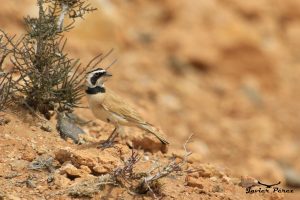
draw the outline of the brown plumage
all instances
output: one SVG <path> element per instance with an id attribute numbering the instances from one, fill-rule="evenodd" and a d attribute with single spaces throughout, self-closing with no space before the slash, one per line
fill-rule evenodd
<path id="1" fill-rule="evenodd" d="M 134 126 L 146 131 L 154 135 L 164 144 L 169 144 L 167 140 L 150 124 L 143 119 L 136 110 L 135 110 L 129 105 L 120 97 L 114 93 L 110 90 L 105 88 L 103 82 L 106 80 L 102 77 L 108 76 L 106 71 L 102 69 L 98 69 L 98 73 L 101 72 L 105 74 L 100 76 L 94 84 L 90 80 L 94 80 L 97 78 L 97 70 L 95 70 L 88 76 L 88 80 L 89 88 L 87 91 L 87 95 L 90 107 L 90 108 L 95 116 L 103 121 L 108 122 L 115 125 L 115 129 L 110 137 L 109 137 L 107 142 L 110 142 L 117 136 L 120 126 Z M 90 87 L 92 85 L 95 87 Z"/>

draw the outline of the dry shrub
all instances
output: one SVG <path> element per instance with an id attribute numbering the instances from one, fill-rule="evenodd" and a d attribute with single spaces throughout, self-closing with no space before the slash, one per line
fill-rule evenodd
<path id="1" fill-rule="evenodd" d="M 8 74 L 2 73 L 0 71 L 0 111 L 1 111 L 5 110 L 6 106 L 11 102 L 11 96 L 10 96 L 12 88 L 12 78 L 11 74 L 7 73 Z"/>
<path id="2" fill-rule="evenodd" d="M 82 84 L 84 80 L 83 73 L 89 68 L 95 67 L 104 57 L 99 56 L 92 60 L 97 62 L 91 62 L 85 67 L 81 67 L 80 60 L 71 58 L 64 50 L 67 40 L 63 36 L 65 32 L 71 30 L 77 18 L 83 18 L 85 14 L 96 10 L 88 4 L 85 0 L 37 0 L 37 4 L 39 9 L 39 14 L 37 18 L 28 16 L 24 19 L 26 27 L 26 34 L 15 41 L 14 37 L 10 37 L 3 32 L 2 36 L 6 42 L 6 46 L 2 45 L 0 49 L 3 53 L 3 60 L 10 54 L 10 60 L 14 67 L 14 72 L 20 75 L 16 81 L 15 88 L 16 92 L 25 98 L 23 102 L 28 108 L 41 112 L 48 120 L 51 116 L 51 111 L 72 111 L 72 109 L 79 106 L 79 101 L 83 95 Z M 64 25 L 65 16 L 71 19 L 71 23 Z M 8 45 L 12 48 L 7 48 Z"/>

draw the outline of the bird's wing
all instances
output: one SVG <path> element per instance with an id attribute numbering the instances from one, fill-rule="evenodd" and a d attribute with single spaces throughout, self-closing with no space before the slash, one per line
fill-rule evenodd
<path id="1" fill-rule="evenodd" d="M 129 105 L 124 101 L 122 100 L 123 99 L 112 92 L 113 91 L 107 90 L 107 93 L 104 98 L 102 104 L 103 108 L 115 114 L 120 116 L 133 123 L 142 123 L 142 124 L 146 123 L 141 117 L 138 112 L 137 112 Z"/>

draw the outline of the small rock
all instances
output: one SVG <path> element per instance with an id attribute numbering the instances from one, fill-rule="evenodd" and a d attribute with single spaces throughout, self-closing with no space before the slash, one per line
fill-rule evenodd
<path id="1" fill-rule="evenodd" d="M 45 147 L 40 147 L 35 149 L 37 154 L 40 155 L 42 155 L 48 152 L 47 151 L 45 148 Z"/>
<path id="2" fill-rule="evenodd" d="M 7 124 L 12 120 L 8 119 L 0 119 L 0 125 L 5 125 Z"/>
<path id="3" fill-rule="evenodd" d="M 55 185 L 59 188 L 64 188 L 68 186 L 71 182 L 71 180 L 66 177 L 66 176 L 58 174 L 59 173 L 55 173 L 54 176 L 54 185 Z"/>
<path id="4" fill-rule="evenodd" d="M 209 165 L 201 165 L 199 168 L 199 175 L 200 177 L 209 178 L 215 176 L 219 177 L 220 175 L 219 173 L 213 166 Z"/>
<path id="5" fill-rule="evenodd" d="M 55 153 L 55 157 L 60 163 L 64 163 L 64 162 L 72 160 L 71 159 L 71 154 L 72 156 L 70 148 L 66 148 L 64 149 L 60 149 L 56 152 Z"/>
<path id="6" fill-rule="evenodd" d="M 57 117 L 58 119 L 56 127 L 60 135 L 63 139 L 71 138 L 75 143 L 78 143 L 79 141 L 79 134 L 85 134 L 85 133 L 82 129 L 77 126 L 76 125 L 68 116 L 63 113 L 59 113 Z"/>
<path id="7" fill-rule="evenodd" d="M 109 149 L 102 151 L 100 155 L 98 149 L 93 149 L 75 150 L 68 148 L 64 148 L 66 149 L 61 149 L 56 152 L 55 154 L 55 158 L 61 163 L 69 162 L 77 168 L 81 168 L 82 173 L 86 173 L 84 172 L 87 171 L 91 170 L 96 173 L 100 174 L 109 172 L 108 168 L 109 169 L 113 169 L 118 166 L 120 165 L 120 160 L 118 157 L 110 155 L 112 154 L 113 149 Z"/>
<path id="8" fill-rule="evenodd" d="M 215 177 L 211 177 L 210 180 L 214 182 L 216 182 L 218 180 L 217 177 L 213 176 Z"/>
<path id="9" fill-rule="evenodd" d="M 33 151 L 28 151 L 30 152 L 25 152 L 22 156 L 21 158 L 24 160 L 31 162 L 32 161 L 35 159 L 36 155 Z"/>
<path id="10" fill-rule="evenodd" d="M 200 189 L 203 189 L 204 187 L 202 183 L 200 178 L 196 178 L 191 176 L 187 176 L 186 178 L 187 186 L 194 187 L 196 187 Z"/>
<path id="11" fill-rule="evenodd" d="M 41 130 L 48 132 L 52 132 L 53 129 L 52 128 L 49 124 L 43 124 L 40 126 Z"/>
<path id="12" fill-rule="evenodd" d="M 252 177 L 246 176 L 242 176 L 241 179 L 241 183 L 240 181 L 239 186 L 246 188 L 254 186 L 257 186 L 258 185 L 258 181 Z"/>
<path id="13" fill-rule="evenodd" d="M 37 132 L 37 127 L 33 126 L 31 126 L 30 129 L 35 132 L 36 130 Z"/>
<path id="14" fill-rule="evenodd" d="M 222 181 L 226 183 L 230 183 L 231 179 L 231 178 L 225 175 L 222 177 Z"/>
<path id="15" fill-rule="evenodd" d="M 91 169 L 88 167 L 84 165 L 81 165 L 80 168 L 82 170 L 86 173 L 90 174 L 91 173 Z"/>
<path id="16" fill-rule="evenodd" d="M 60 170 L 61 174 L 65 174 L 66 172 L 66 174 L 75 178 L 76 177 L 80 177 L 81 175 L 81 174 L 80 170 L 76 168 L 76 167 L 69 163 L 64 166 L 60 168 Z"/>
<path id="17" fill-rule="evenodd" d="M 93 167 L 93 171 L 99 174 L 104 174 L 109 172 L 110 171 L 106 168 L 100 165 L 96 165 L 98 166 Z"/>
<path id="18" fill-rule="evenodd" d="M 86 177 L 90 175 L 91 171 L 89 168 L 89 167 L 82 165 L 79 169 L 77 168 L 73 165 L 69 163 L 67 163 L 67 164 L 62 167 L 61 166 L 60 173 L 63 174 L 67 174 L 68 177 L 72 179 L 78 178 L 81 177 Z"/>
<path id="19" fill-rule="evenodd" d="M 166 153 L 168 150 L 168 145 L 165 145 L 160 142 L 160 141 L 155 138 L 150 137 L 150 135 L 146 134 L 144 135 L 139 135 L 136 137 L 132 139 L 132 144 L 135 149 L 141 148 L 142 149 L 145 151 L 148 151 L 154 153 L 160 151 L 163 153 Z"/>
<path id="20" fill-rule="evenodd" d="M 12 139 L 12 137 L 8 134 L 4 134 L 4 138 L 7 139 Z"/>

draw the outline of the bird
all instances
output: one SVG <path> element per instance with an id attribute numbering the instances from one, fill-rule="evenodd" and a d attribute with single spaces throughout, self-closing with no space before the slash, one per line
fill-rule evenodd
<path id="1" fill-rule="evenodd" d="M 114 129 L 108 138 L 104 143 L 100 144 L 100 147 L 104 148 L 109 147 L 113 145 L 114 140 L 123 129 L 124 126 L 133 126 L 143 130 L 156 136 L 159 141 L 164 145 L 170 144 L 160 133 L 155 127 L 143 119 L 137 111 L 132 107 L 125 102 L 122 97 L 119 96 L 109 89 L 103 85 L 112 75 L 106 69 L 98 68 L 88 72 L 86 76 L 86 81 L 87 85 L 86 94 L 89 106 L 91 110 L 95 117 L 103 121 L 114 125 Z"/>

